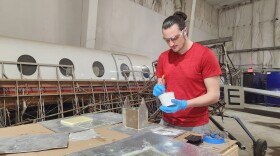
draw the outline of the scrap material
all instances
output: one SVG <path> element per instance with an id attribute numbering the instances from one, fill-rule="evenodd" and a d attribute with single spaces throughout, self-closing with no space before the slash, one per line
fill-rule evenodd
<path id="1" fill-rule="evenodd" d="M 156 134 L 154 133 L 148 132 L 146 133 L 141 133 L 131 137 L 125 139 L 120 141 L 93 148 L 70 154 L 67 156 L 86 156 L 99 155 L 114 156 L 127 155 L 127 156 L 131 155 L 135 155 L 135 151 L 137 151 L 137 155 L 150 155 L 155 153 L 158 155 L 163 155 L 163 156 L 167 155 L 186 156 L 190 155 L 191 156 L 195 155 L 212 156 L 217 156 L 218 154 L 211 151 L 207 149 L 202 148 L 186 143 L 173 139 L 169 137 Z"/>
<path id="2" fill-rule="evenodd" d="M 69 126 L 61 124 L 61 120 L 63 119 L 58 119 L 40 122 L 41 125 L 55 132 L 60 133 L 66 132 L 70 133 L 82 131 L 105 125 L 109 125 L 118 123 L 122 122 L 122 115 L 120 114 L 109 112 L 104 112 L 106 113 L 101 113 L 91 114 L 93 113 L 85 114 L 82 116 L 90 118 L 93 120 L 90 122 L 86 122 L 74 125 L 75 126 Z"/>
<path id="3" fill-rule="evenodd" d="M 124 154 L 121 156 L 169 156 L 165 154 L 152 147 L 145 147 L 145 148 L 141 150 L 137 150 L 130 153 Z"/>
<path id="4" fill-rule="evenodd" d="M 141 133 L 151 132 L 156 134 L 165 136 L 174 137 L 178 136 L 186 132 L 186 131 L 173 128 L 169 127 L 166 127 L 158 124 L 150 123 L 149 123 L 147 127 L 144 128 L 139 130 L 131 128 L 128 128 L 123 125 L 117 125 L 111 128 L 112 130 L 116 131 L 130 135 L 135 135 Z"/>
<path id="5" fill-rule="evenodd" d="M 185 130 L 182 130 L 169 127 L 160 126 L 158 127 L 150 130 L 153 131 L 151 132 L 161 135 L 163 135 L 171 137 L 175 137 L 180 135 L 186 132 Z"/>
<path id="6" fill-rule="evenodd" d="M 112 130 L 126 134 L 131 135 L 135 135 L 141 133 L 151 132 L 151 130 L 156 128 L 160 126 L 160 125 L 152 123 L 149 123 L 147 127 L 140 129 L 128 128 L 123 125 L 124 124 L 116 125 L 110 129 Z"/>
<path id="7" fill-rule="evenodd" d="M 100 137 L 100 135 L 96 133 L 94 129 L 91 129 L 83 131 L 80 132 L 70 133 L 69 137 L 70 141 L 74 141 L 87 140 L 98 137 L 99 135 Z"/>
<path id="8" fill-rule="evenodd" d="M 54 134 L 43 134 L 31 135 L 12 137 L 8 137 L 0 138 L 0 154 L 16 153 L 29 152 L 46 150 L 60 148 L 66 148 L 68 145 L 69 134 L 67 133 L 56 133 Z"/>

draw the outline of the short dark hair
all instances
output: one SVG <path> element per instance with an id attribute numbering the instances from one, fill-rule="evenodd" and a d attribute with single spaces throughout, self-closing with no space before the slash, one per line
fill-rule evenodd
<path id="1" fill-rule="evenodd" d="M 178 25 L 180 30 L 183 30 L 186 26 L 185 20 L 187 20 L 187 16 L 184 12 L 180 11 L 176 11 L 173 15 L 170 16 L 165 19 L 162 25 L 162 29 L 165 29 L 169 28 L 175 24 L 177 24 Z"/>

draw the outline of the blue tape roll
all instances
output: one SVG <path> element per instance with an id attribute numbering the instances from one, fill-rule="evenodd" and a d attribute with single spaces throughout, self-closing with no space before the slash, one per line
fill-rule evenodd
<path id="1" fill-rule="evenodd" d="M 211 134 L 209 135 L 203 136 L 203 141 L 211 144 L 221 144 L 225 143 L 225 142 L 224 138 L 219 136 L 220 135 L 215 134 Z"/>

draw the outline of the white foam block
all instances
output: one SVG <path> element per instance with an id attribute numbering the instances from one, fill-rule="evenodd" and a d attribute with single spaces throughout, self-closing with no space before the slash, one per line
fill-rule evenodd
<path id="1" fill-rule="evenodd" d="M 87 122 L 91 122 L 93 119 L 88 117 L 82 116 L 76 116 L 78 117 L 73 117 L 61 120 L 61 122 L 60 120 L 61 124 L 69 126 L 73 126 L 83 123 Z"/>

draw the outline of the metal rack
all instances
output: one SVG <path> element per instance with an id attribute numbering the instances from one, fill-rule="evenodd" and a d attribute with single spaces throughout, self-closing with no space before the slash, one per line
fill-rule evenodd
<path id="1" fill-rule="evenodd" d="M 121 113 L 122 106 L 126 97 L 129 97 L 131 102 L 136 106 L 140 104 L 142 98 L 144 98 L 152 121 L 157 117 L 154 113 L 158 114 L 158 109 L 155 97 L 150 93 L 154 84 L 153 77 L 148 80 L 78 80 L 74 78 L 74 73 L 70 74 L 71 78 L 67 80 L 63 80 L 59 79 L 58 70 L 62 67 L 72 68 L 71 66 L 63 65 L 52 65 L 33 63 L 32 64 L 22 63 L 25 65 L 36 65 L 38 70 L 37 79 L 24 79 L 22 72 L 20 72 L 20 79 L 8 79 L 4 70 L 2 70 L 2 77 L 0 85 L 0 125 L 3 127 L 22 124 L 29 123 L 51 119 L 92 112 L 104 112 L 108 111 L 112 112 Z M 41 77 L 39 67 L 45 66 L 56 69 L 56 80 L 43 80 Z M 1 62 L 2 69 L 4 69 L 4 65 L 9 64 L 17 65 L 22 64 L 17 62 Z"/>

